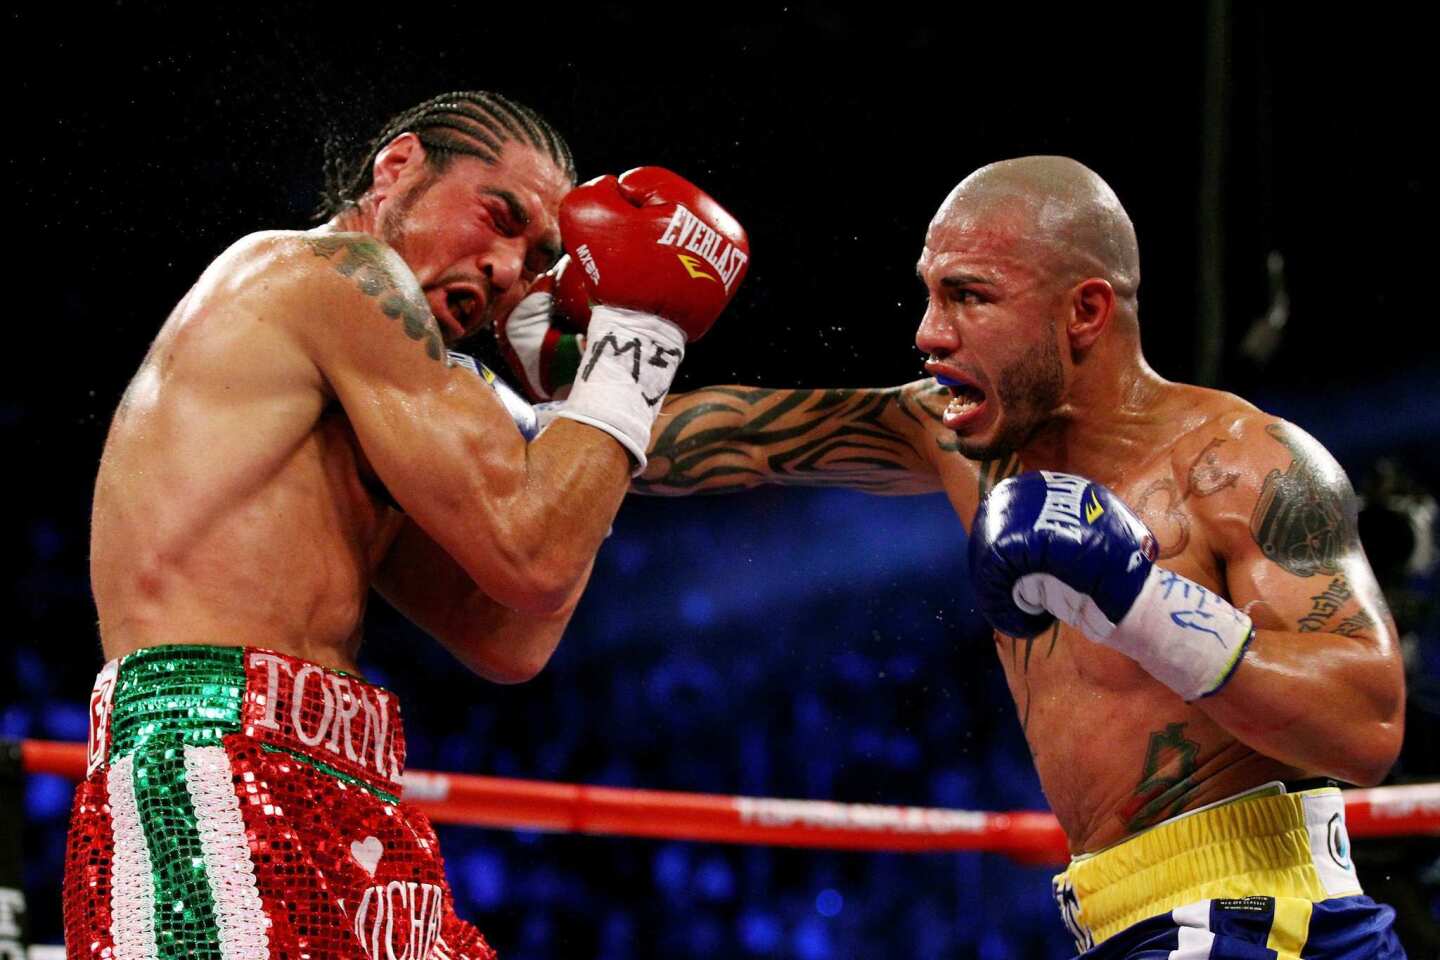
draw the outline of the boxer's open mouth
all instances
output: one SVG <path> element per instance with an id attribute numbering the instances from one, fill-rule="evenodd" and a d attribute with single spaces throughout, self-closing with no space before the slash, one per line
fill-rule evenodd
<path id="1" fill-rule="evenodd" d="M 481 305 L 478 297 L 467 289 L 453 288 L 447 290 L 445 300 L 447 309 L 453 320 L 459 327 L 462 333 L 470 329 L 478 319 Z"/>
<path id="2" fill-rule="evenodd" d="M 935 378 L 936 382 L 949 392 L 951 399 L 942 414 L 942 421 L 947 428 L 958 429 L 975 419 L 985 407 L 987 395 L 981 388 L 957 372 L 934 364 L 927 364 L 926 368 Z"/>
<path id="3" fill-rule="evenodd" d="M 979 415 L 986 405 L 986 396 L 984 391 L 968 383 L 951 381 L 947 386 L 952 398 L 942 413 L 942 421 L 948 429 L 957 429 L 969 423 Z"/>

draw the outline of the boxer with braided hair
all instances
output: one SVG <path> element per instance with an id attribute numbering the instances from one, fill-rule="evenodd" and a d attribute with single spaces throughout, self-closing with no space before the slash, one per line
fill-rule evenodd
<path id="1" fill-rule="evenodd" d="M 102 456 L 94 499 L 90 566 L 105 662 L 92 692 L 89 773 L 76 792 L 67 852 L 64 905 L 68 955 L 125 958 L 490 958 L 494 952 L 473 926 L 458 919 L 430 824 L 399 799 L 406 751 L 396 698 L 358 676 L 363 612 L 372 586 L 474 672 L 502 684 L 526 680 L 545 666 L 570 618 L 632 474 L 643 469 L 650 427 L 688 342 L 707 331 L 734 291 L 693 275 L 658 238 L 681 209 L 742 251 L 744 230 L 701 191 L 670 172 L 648 167 L 574 188 L 574 163 L 566 143 L 535 111 L 493 93 L 457 92 L 431 99 L 393 118 L 351 166 L 334 169 L 325 223 L 310 231 L 266 231 L 240 239 L 213 262 L 172 311 L 120 402 Z M 451 344 L 509 312 L 560 254 L 564 244 L 587 250 L 606 284 L 585 293 L 597 342 L 565 408 L 537 437 L 534 411 Z"/>

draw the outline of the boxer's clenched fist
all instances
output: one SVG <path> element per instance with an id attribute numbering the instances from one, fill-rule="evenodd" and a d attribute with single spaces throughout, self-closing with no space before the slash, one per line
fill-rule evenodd
<path id="1" fill-rule="evenodd" d="M 565 248 L 593 302 L 660 316 L 679 327 L 690 341 L 700 338 L 732 299 L 749 265 L 749 245 L 745 231 L 728 212 L 697 187 L 671 171 L 656 167 L 639 167 L 619 176 L 599 177 L 571 191 L 561 204 L 560 222 Z"/>

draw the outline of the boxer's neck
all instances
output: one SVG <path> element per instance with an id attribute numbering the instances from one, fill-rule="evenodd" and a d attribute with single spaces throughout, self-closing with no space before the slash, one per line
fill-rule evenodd
<path id="1" fill-rule="evenodd" d="M 1076 473 L 1109 484 L 1133 467 L 1148 459 L 1163 442 L 1160 431 L 1174 432 L 1174 422 L 1164 423 L 1168 382 L 1152 370 L 1136 346 L 1117 344 L 1104 355 L 1092 356 L 1075 369 L 1065 397 L 1053 416 L 1019 452 L 1024 469 L 1045 469 Z"/>

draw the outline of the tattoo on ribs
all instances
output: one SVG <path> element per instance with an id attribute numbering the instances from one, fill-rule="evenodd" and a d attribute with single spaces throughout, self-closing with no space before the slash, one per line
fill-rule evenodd
<path id="1" fill-rule="evenodd" d="M 407 284 L 398 279 L 387 264 L 379 241 L 364 236 L 340 234 L 304 238 L 314 255 L 330 260 L 338 273 L 353 280 L 365 295 L 377 299 L 380 309 L 388 318 L 399 320 L 406 337 L 424 344 L 426 353 L 432 360 L 443 361 L 446 355 L 438 326 L 424 298 L 406 290 Z"/>
<path id="2" fill-rule="evenodd" d="M 1021 712 L 1022 732 L 1028 732 L 1028 723 L 1032 698 L 1028 673 L 1033 650 L 1039 635 L 1025 639 L 1011 637 L 1003 634 L 998 635 L 1010 641 L 1012 665 L 1019 663 L 1024 683 L 1024 703 L 1017 702 L 1017 707 Z M 1051 628 L 1048 635 L 1049 643 L 1044 655 L 1045 659 L 1049 659 L 1054 653 L 1059 635 L 1060 625 L 1058 621 Z M 1020 662 L 1020 650 L 1023 643 L 1023 662 Z"/>
<path id="3" fill-rule="evenodd" d="M 918 460 L 911 439 L 885 421 L 896 412 L 917 423 L 939 416 L 931 396 L 904 388 L 881 390 L 778 390 L 765 388 L 717 387 L 697 392 L 694 404 L 679 406 L 651 447 L 650 464 L 663 468 L 633 482 L 635 489 L 657 493 L 674 492 L 729 493 L 763 482 L 809 486 L 844 486 L 876 492 L 903 491 L 911 481 Z M 764 469 L 754 466 L 757 456 L 764 460 Z"/>
<path id="4" fill-rule="evenodd" d="M 1151 732 L 1140 781 L 1130 801 L 1121 811 L 1128 830 L 1132 832 L 1147 828 L 1178 813 L 1194 784 L 1192 777 L 1198 768 L 1199 743 L 1184 738 L 1185 723 L 1170 723 L 1163 730 Z"/>
<path id="5" fill-rule="evenodd" d="M 1272 437 L 1291 451 L 1293 459 L 1286 471 L 1272 470 L 1266 478 L 1251 519 L 1252 536 L 1268 558 L 1289 572 L 1302 578 L 1321 573 L 1333 575 L 1339 572 L 1339 560 L 1356 542 L 1357 533 L 1355 497 L 1347 479 L 1336 469 L 1324 471 L 1316 461 L 1313 450 L 1284 425 L 1272 424 L 1265 428 Z"/>

